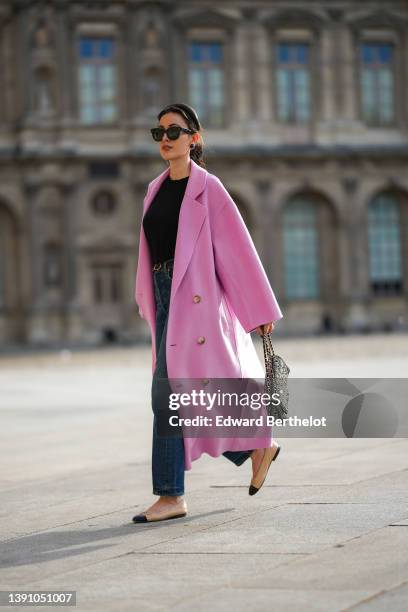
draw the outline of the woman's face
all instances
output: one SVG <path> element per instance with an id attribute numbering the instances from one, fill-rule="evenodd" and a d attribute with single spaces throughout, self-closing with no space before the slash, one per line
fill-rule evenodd
<path id="1" fill-rule="evenodd" d="M 181 131 L 179 138 L 175 140 L 170 140 L 166 134 L 164 134 L 161 142 L 159 143 L 161 156 L 168 161 L 183 157 L 190 158 L 190 144 L 196 140 L 198 134 L 189 134 Z M 168 112 L 161 117 L 158 125 L 166 129 L 172 125 L 177 125 L 184 128 L 188 128 L 187 122 L 185 120 L 179 113 L 172 112 Z"/>

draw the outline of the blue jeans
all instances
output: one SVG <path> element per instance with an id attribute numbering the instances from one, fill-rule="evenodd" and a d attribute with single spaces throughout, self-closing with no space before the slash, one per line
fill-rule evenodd
<path id="1" fill-rule="evenodd" d="M 156 306 L 156 366 L 153 374 L 151 394 L 152 399 L 153 421 L 152 466 L 153 494 L 161 496 L 179 496 L 184 494 L 184 474 L 185 470 L 184 443 L 182 436 L 165 437 L 160 435 L 158 429 L 159 419 L 156 411 L 165 407 L 163 402 L 168 403 L 168 396 L 165 392 L 171 393 L 170 386 L 163 383 L 163 379 L 168 379 L 166 359 L 166 339 L 171 287 L 174 259 L 166 261 L 168 265 L 152 272 Z M 226 451 L 221 454 L 239 467 L 250 457 L 252 450 L 243 451 Z M 162 379 L 159 385 L 158 378 Z"/>

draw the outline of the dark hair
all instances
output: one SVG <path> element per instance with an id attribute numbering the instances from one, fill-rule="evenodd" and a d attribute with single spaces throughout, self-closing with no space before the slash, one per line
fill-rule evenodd
<path id="1" fill-rule="evenodd" d="M 202 128 L 197 113 L 193 107 L 183 103 L 176 103 L 165 106 L 157 116 L 158 121 L 165 113 L 172 112 L 178 113 L 183 117 L 187 123 L 188 128 L 200 134 L 200 139 L 195 143 L 193 148 L 190 149 L 190 157 L 199 165 L 205 168 L 205 163 L 203 157 L 203 139 L 201 134 Z"/>

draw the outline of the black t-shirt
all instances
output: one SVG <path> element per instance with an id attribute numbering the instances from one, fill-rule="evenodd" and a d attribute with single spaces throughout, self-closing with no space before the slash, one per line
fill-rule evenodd
<path id="1" fill-rule="evenodd" d="M 169 259 L 174 258 L 177 234 L 178 222 L 180 209 L 189 176 L 179 179 L 171 179 L 169 174 L 164 180 L 149 207 L 143 219 L 143 228 L 149 245 L 152 263 L 153 264 L 165 261 Z"/>

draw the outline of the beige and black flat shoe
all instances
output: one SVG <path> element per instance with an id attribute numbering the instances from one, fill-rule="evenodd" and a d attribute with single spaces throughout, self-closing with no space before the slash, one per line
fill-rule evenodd
<path id="1" fill-rule="evenodd" d="M 280 451 L 281 446 L 274 442 L 273 446 L 266 448 L 259 468 L 255 475 L 252 479 L 249 488 L 249 495 L 255 495 L 259 491 L 263 484 L 266 478 L 269 469 L 271 464 L 277 457 Z"/>
<path id="2" fill-rule="evenodd" d="M 168 510 L 160 512 L 146 511 L 133 517 L 132 520 L 135 523 L 155 522 L 165 520 L 183 517 L 187 515 L 187 504 L 183 499 L 182 503 L 177 504 L 173 510 Z"/>

